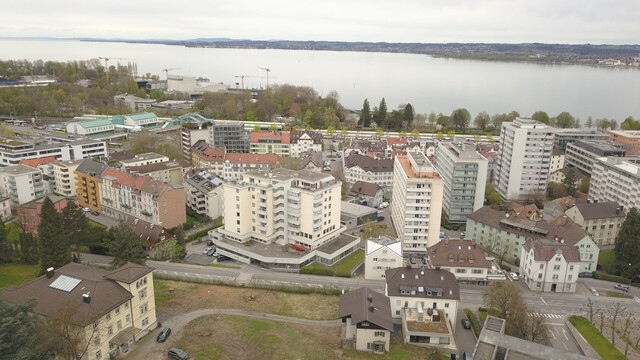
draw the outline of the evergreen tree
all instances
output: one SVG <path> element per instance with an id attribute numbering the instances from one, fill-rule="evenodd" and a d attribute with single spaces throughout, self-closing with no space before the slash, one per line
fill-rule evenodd
<path id="1" fill-rule="evenodd" d="M 39 259 L 38 252 L 38 244 L 37 239 L 32 234 L 23 231 L 19 235 L 19 240 L 20 252 L 19 250 L 20 261 L 27 264 L 37 264 Z"/>
<path id="2" fill-rule="evenodd" d="M 386 102 L 384 98 L 383 97 L 379 105 L 376 115 L 376 119 L 375 119 L 378 126 L 380 126 L 385 119 L 386 119 L 387 113 L 387 107 Z"/>
<path id="3" fill-rule="evenodd" d="M 570 196 L 575 196 L 576 191 L 577 189 L 575 184 L 576 180 L 576 177 L 574 171 L 578 171 L 572 168 L 568 170 L 563 181 L 563 185 L 566 187 L 567 191 Z"/>
<path id="4" fill-rule="evenodd" d="M 40 242 L 40 263 L 43 271 L 50 267 L 58 268 L 68 263 L 72 260 L 69 244 L 69 240 L 65 231 L 61 214 L 57 212 L 50 198 L 46 197 L 42 205 L 40 217 L 41 221 L 38 227 L 38 231 Z"/>
<path id="5" fill-rule="evenodd" d="M 89 222 L 81 208 L 76 205 L 74 201 L 69 201 L 61 213 L 63 222 L 65 225 L 65 233 L 69 240 L 69 243 L 75 253 L 79 262 L 80 260 L 80 247 L 83 245 L 91 245 L 86 243 L 88 238 L 88 234 L 90 230 Z"/>
<path id="6" fill-rule="evenodd" d="M 410 127 L 412 125 L 414 118 L 414 111 L 412 106 L 409 102 L 404 108 L 403 113 L 403 121 L 407 122 L 407 125 Z"/>
<path id="7" fill-rule="evenodd" d="M 360 113 L 360 116 L 358 124 L 362 125 L 364 127 L 369 127 L 371 122 L 371 115 L 370 106 L 367 98 L 366 100 L 365 98 L 362 109 Z"/>
<path id="8" fill-rule="evenodd" d="M 11 262 L 13 258 L 13 251 L 12 244 L 9 243 L 8 238 L 8 232 L 2 219 L 0 219 L 0 263 L 5 262 Z"/>
<path id="9" fill-rule="evenodd" d="M 114 268 L 121 266 L 129 262 L 140 264 L 144 264 L 146 261 L 146 254 L 142 246 L 138 236 L 128 225 L 121 221 L 117 226 L 112 227 L 110 230 L 111 236 L 110 249 L 110 253 L 114 258 L 111 264 Z"/>
<path id="10" fill-rule="evenodd" d="M 629 210 L 617 236 L 615 240 L 615 250 L 616 260 L 620 263 L 625 265 L 630 264 L 632 268 L 635 264 L 640 264 L 640 235 L 640 214 L 635 207 Z"/>

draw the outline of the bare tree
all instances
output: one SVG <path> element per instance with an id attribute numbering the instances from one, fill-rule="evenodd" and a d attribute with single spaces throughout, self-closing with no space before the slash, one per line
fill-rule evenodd
<path id="1" fill-rule="evenodd" d="M 605 311 L 601 309 L 598 313 L 600 318 L 599 329 L 599 330 L 601 334 L 603 333 L 604 319 L 605 315 Z"/>
<path id="2" fill-rule="evenodd" d="M 627 316 L 625 319 L 624 325 L 623 334 L 622 336 L 625 341 L 625 357 L 627 357 L 628 351 L 629 346 L 631 342 L 631 339 L 627 336 L 629 336 L 630 324 L 636 319 L 632 316 Z"/>
<path id="3" fill-rule="evenodd" d="M 60 307 L 57 313 L 57 318 L 52 318 L 49 322 L 49 333 L 53 339 L 57 339 L 58 348 L 57 352 L 61 357 L 71 359 L 81 359 L 87 352 L 92 343 L 99 341 L 102 331 L 99 320 L 89 325 L 84 326 L 79 323 L 83 320 L 79 316 L 78 311 L 75 305 L 71 303 L 63 303 Z"/>
<path id="4" fill-rule="evenodd" d="M 597 312 L 597 310 L 594 310 L 594 306 L 596 304 L 590 299 L 592 298 L 587 298 L 587 302 L 585 305 L 585 309 L 587 313 L 589 318 L 589 322 L 593 325 L 593 321 L 594 311 Z"/>
<path id="5" fill-rule="evenodd" d="M 620 303 L 616 303 L 609 307 L 609 314 L 610 312 L 612 318 L 611 325 L 611 332 L 612 330 L 611 338 L 611 342 L 613 347 L 615 347 L 615 342 L 616 324 L 617 318 L 620 316 L 624 316 L 626 313 L 626 308 Z"/>

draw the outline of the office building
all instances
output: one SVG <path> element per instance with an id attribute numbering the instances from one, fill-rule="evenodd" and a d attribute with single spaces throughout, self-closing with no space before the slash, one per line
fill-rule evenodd
<path id="1" fill-rule="evenodd" d="M 540 122 L 530 119 L 517 118 L 512 122 L 506 122 L 502 124 L 500 136 L 499 164 L 496 189 L 506 201 L 510 201 L 543 199 L 545 198 L 554 141 L 555 129 Z"/>
<path id="2" fill-rule="evenodd" d="M 640 131 L 636 130 L 607 130 L 606 133 L 612 141 L 625 145 L 631 146 L 637 150 L 640 150 Z"/>
<path id="3" fill-rule="evenodd" d="M 444 185 L 443 208 L 450 223 L 464 223 L 467 216 L 483 206 L 486 183 L 488 161 L 475 150 L 475 146 L 457 142 L 443 143 L 436 148 L 434 161 L 433 165 L 441 176 Z"/>
<path id="4" fill-rule="evenodd" d="M 391 213 L 392 223 L 398 237 L 403 243 L 403 252 L 417 252 L 426 253 L 428 247 L 436 244 L 439 240 L 440 227 L 444 187 L 443 180 L 426 156 L 421 152 L 410 152 L 405 156 L 396 156 L 394 160 L 393 173 L 393 183 L 391 207 Z"/>
<path id="5" fill-rule="evenodd" d="M 605 141 L 594 141 L 581 140 L 568 144 L 566 150 L 566 163 L 568 166 L 572 166 L 578 169 L 586 175 L 590 177 L 593 170 L 593 165 L 596 157 L 623 157 L 626 155 L 626 151 L 619 146 L 614 146 L 611 142 Z"/>
<path id="6" fill-rule="evenodd" d="M 616 201 L 627 210 L 633 207 L 640 208 L 640 173 L 640 164 L 636 163 L 636 159 L 612 157 L 596 157 L 594 163 L 588 197 L 594 201 L 601 202 Z"/>
<path id="7" fill-rule="evenodd" d="M 609 139 L 608 135 L 599 131 L 583 128 L 559 128 L 561 129 L 556 129 L 554 141 L 554 149 L 562 151 L 566 150 L 567 145 L 581 140 L 594 141 L 605 141 Z"/>
<path id="8" fill-rule="evenodd" d="M 249 132 L 245 129 L 243 121 L 216 120 L 209 128 L 210 132 L 210 138 L 209 143 L 214 147 L 223 147 L 229 153 L 250 153 L 250 137 Z"/>

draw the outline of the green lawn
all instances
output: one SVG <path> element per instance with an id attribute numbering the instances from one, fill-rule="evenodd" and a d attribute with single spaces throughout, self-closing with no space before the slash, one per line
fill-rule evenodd
<path id="1" fill-rule="evenodd" d="M 622 353 L 617 348 L 613 348 L 609 340 L 606 339 L 594 326 L 589 323 L 588 319 L 578 316 L 571 316 L 570 321 L 582 335 L 586 340 L 604 360 L 622 360 L 626 359 Z"/>
<path id="2" fill-rule="evenodd" d="M 610 273 L 612 272 L 615 266 L 615 263 L 616 259 L 614 250 L 600 250 L 598 260 L 602 266 L 604 270 Z"/>
<path id="3" fill-rule="evenodd" d="M 300 272 L 304 274 L 309 274 L 329 276 L 351 277 L 351 272 L 356 265 L 363 261 L 365 255 L 363 250 L 359 250 L 342 260 L 337 264 L 331 267 L 317 263 L 316 263 L 303 267 Z"/>
<path id="4" fill-rule="evenodd" d="M 19 225 L 17 221 L 15 221 L 5 225 L 5 229 L 9 232 L 7 233 L 8 239 L 8 241 L 12 243 L 18 243 L 20 231 L 20 229 Z"/>
<path id="5" fill-rule="evenodd" d="M 4 264 L 0 266 L 0 288 L 10 285 L 21 285 L 33 279 L 35 279 L 39 269 L 37 265 L 13 264 Z"/>

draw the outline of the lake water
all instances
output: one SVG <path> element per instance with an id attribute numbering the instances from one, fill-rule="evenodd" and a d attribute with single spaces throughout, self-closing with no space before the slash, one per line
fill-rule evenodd
<path id="1" fill-rule="evenodd" d="M 0 59 L 57 60 L 83 60 L 100 57 L 129 58 L 120 62 L 137 62 L 139 74 L 150 72 L 164 78 L 163 68 L 181 68 L 170 72 L 174 74 L 207 77 L 213 82 L 223 82 L 232 86 L 241 81 L 236 75 L 264 77 L 266 73 L 257 66 L 270 68 L 270 83 L 312 86 L 322 96 L 333 90 L 338 92 L 342 104 L 351 109 L 360 109 L 364 99 L 368 98 L 372 108 L 384 97 L 390 110 L 409 101 L 418 113 L 439 112 L 449 114 L 454 108 L 465 107 L 474 115 L 484 110 L 492 114 L 518 110 L 524 117 L 542 109 L 552 117 L 565 110 L 585 121 L 587 116 L 613 118 L 620 122 L 629 115 L 640 119 L 640 69 L 622 68 L 607 68 L 571 65 L 548 65 L 431 58 L 425 55 L 384 53 L 279 50 L 192 48 L 164 45 L 66 41 L 0 40 Z M 245 87 L 266 87 L 266 79 L 245 77 Z"/>

